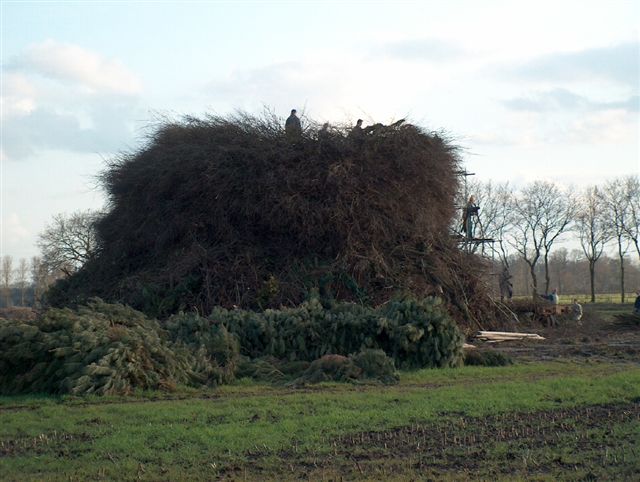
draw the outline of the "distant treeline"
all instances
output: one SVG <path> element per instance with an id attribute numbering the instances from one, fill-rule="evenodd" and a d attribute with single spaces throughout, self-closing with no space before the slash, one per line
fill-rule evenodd
<path id="1" fill-rule="evenodd" d="M 574 250 L 570 252 L 564 248 L 559 248 L 550 256 L 549 265 L 551 284 L 552 288 L 557 288 L 560 295 L 564 294 L 589 295 L 590 291 L 589 278 L 589 265 L 587 260 L 582 257 L 580 250 Z M 596 265 L 595 290 L 597 294 L 610 294 L 609 298 L 614 297 L 619 297 L 619 278 L 620 264 L 617 259 L 604 255 Z M 22 306 L 31 307 L 38 306 L 40 301 L 36 296 L 38 289 L 36 285 L 32 283 L 22 288 L 13 285 L 9 290 L 3 289 L 0 298 L 0 308 L 11 306 Z M 531 295 L 532 291 L 529 267 L 521 258 L 514 255 L 509 260 L 513 286 L 515 296 Z M 640 288 L 640 266 L 636 263 L 625 263 L 625 283 L 628 288 L 627 295 Z M 495 293 L 498 297 L 498 283 L 501 266 L 497 261 L 490 275 L 494 279 L 490 282 L 495 288 Z M 537 268 L 539 276 L 543 276 L 544 267 L 540 264 Z"/>
<path id="2" fill-rule="evenodd" d="M 556 252 L 552 253 L 549 260 L 549 267 L 551 283 L 551 289 L 557 288 L 559 294 L 590 295 L 589 263 L 578 249 L 570 252 L 564 248 L 559 248 Z M 603 255 L 595 267 L 595 294 L 609 294 L 620 299 L 620 263 L 618 259 Z M 515 296 L 532 295 L 531 277 L 529 267 L 522 258 L 512 255 L 509 260 L 513 286 Z M 628 288 L 627 295 L 640 288 L 640 265 L 633 263 L 625 263 L 625 284 Z M 500 267 L 497 263 L 494 272 L 494 284 L 497 294 Z M 544 266 L 540 265 L 535 267 L 539 278 L 544 278 Z"/>

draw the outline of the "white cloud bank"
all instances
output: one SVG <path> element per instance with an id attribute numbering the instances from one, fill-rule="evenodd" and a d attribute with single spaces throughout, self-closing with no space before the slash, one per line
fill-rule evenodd
<path id="1" fill-rule="evenodd" d="M 22 53 L 11 60 L 2 74 L 2 139 L 4 160 L 18 160 L 28 158 L 47 149 L 56 149 L 80 152 L 109 154 L 121 150 L 131 142 L 133 135 L 131 128 L 132 119 L 136 116 L 142 84 L 136 75 L 127 69 L 116 59 L 108 59 L 99 54 L 75 45 L 49 40 L 28 46 Z"/>
<path id="2" fill-rule="evenodd" d="M 8 66 L 12 68 L 49 77 L 64 82 L 74 83 L 93 93 L 110 93 L 130 95 L 137 94 L 141 91 L 142 86 L 140 80 L 117 59 L 108 59 L 96 53 L 78 46 L 49 39 L 42 42 L 29 46 L 21 56 Z"/>

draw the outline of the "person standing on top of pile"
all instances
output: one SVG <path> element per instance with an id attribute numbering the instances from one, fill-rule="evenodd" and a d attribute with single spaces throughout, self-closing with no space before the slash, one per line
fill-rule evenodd
<path id="1" fill-rule="evenodd" d="M 352 129 L 350 133 L 350 135 L 354 136 L 355 137 L 361 137 L 363 133 L 362 125 L 363 121 L 362 119 L 358 119 L 356 124 Z"/>
<path id="2" fill-rule="evenodd" d="M 292 138 L 299 137 L 302 133 L 302 129 L 300 120 L 297 116 L 297 110 L 292 108 L 290 116 L 286 119 L 285 126 L 285 131 L 288 136 Z"/>
<path id="3" fill-rule="evenodd" d="M 318 132 L 318 139 L 321 140 L 326 140 L 330 137 L 329 128 L 330 126 L 328 122 L 325 122 L 322 127 Z"/>
<path id="4" fill-rule="evenodd" d="M 348 134 L 348 138 L 354 141 L 359 142 L 363 141 L 364 137 L 364 130 L 362 128 L 363 119 L 358 119 L 356 124 Z"/>

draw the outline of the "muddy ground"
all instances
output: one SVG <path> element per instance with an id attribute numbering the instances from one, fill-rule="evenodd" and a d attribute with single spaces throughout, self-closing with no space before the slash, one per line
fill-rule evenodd
<path id="1" fill-rule="evenodd" d="M 443 412 L 437 420 L 415 423 L 393 428 L 350 433 L 331 439 L 320 449 L 300 449 L 296 443 L 283 450 L 250 450 L 234 456 L 212 477 L 217 480 L 540 480 L 574 480 L 579 481 L 614 480 L 640 480 L 640 398 L 621 403 L 611 403 L 524 412 L 509 412 L 480 417 L 453 411 Z M 584 305 L 585 314 L 581 324 L 561 318 L 557 327 L 548 327 L 535 320 L 522 321 L 502 329 L 540 334 L 545 340 L 512 341 L 493 344 L 469 339 L 479 350 L 492 349 L 510 356 L 516 364 L 555 360 L 579 363 L 602 363 L 603 371 L 615 364 L 623 371 L 640 365 L 640 325 L 630 320 L 618 320 L 615 315 L 631 311 L 629 305 Z M 68 446 L 79 443 L 90 446 L 94 439 L 87 432 L 72 435 L 61 432 L 54 432 L 36 437 L 21 437 L 4 440 L 0 445 L 0 458 L 44 454 L 54 446 L 59 448 L 62 457 L 67 457 Z M 139 473 L 138 478 L 154 480 Z M 424 386 L 425 391 L 437 387 Z"/>
<path id="2" fill-rule="evenodd" d="M 389 430 L 353 433 L 332 441 L 330 453 L 315 454 L 286 451 L 278 454 L 277 460 L 282 461 L 283 477 L 292 480 L 530 480 L 640 480 L 640 398 L 629 403 L 596 405 L 531 412 L 506 413 L 487 417 L 471 417 L 464 414 L 445 413 L 440 421 L 428 424 L 416 424 Z M 559 317 L 557 326 L 548 327 L 540 320 L 521 317 L 523 321 L 504 327 L 504 331 L 517 331 L 540 334 L 545 340 L 512 341 L 497 343 L 481 342 L 471 337 L 467 340 L 481 350 L 492 349 L 510 356 L 516 364 L 541 361 L 570 361 L 580 363 L 618 363 L 632 366 L 640 363 L 640 325 L 631 320 L 619 320 L 616 315 L 630 312 L 630 305 L 584 305 L 584 316 L 580 323 Z M 247 464 L 242 467 L 243 475 L 250 474 L 248 478 L 270 476 L 261 453 L 249 453 Z M 240 474 L 232 469 L 224 477 L 234 478 Z"/>
<path id="3" fill-rule="evenodd" d="M 567 318 L 558 317 L 558 326 L 547 326 L 543 321 L 520 315 L 520 322 L 505 326 L 503 331 L 514 331 L 540 334 L 545 340 L 510 341 L 497 343 L 489 343 L 470 338 L 468 342 L 480 348 L 491 348 L 509 355 L 517 362 L 560 360 L 623 362 L 640 363 L 640 324 L 629 319 L 621 320 L 615 316 L 621 314 L 631 314 L 632 306 L 616 304 L 583 304 L 584 316 L 580 323 Z"/>

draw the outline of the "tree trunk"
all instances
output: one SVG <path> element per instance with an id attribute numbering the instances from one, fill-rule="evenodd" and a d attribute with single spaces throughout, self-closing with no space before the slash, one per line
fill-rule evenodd
<path id="1" fill-rule="evenodd" d="M 590 283 L 591 297 L 591 303 L 595 303 L 596 299 L 595 298 L 595 261 L 589 260 Z"/>
<path id="2" fill-rule="evenodd" d="M 535 271 L 535 265 L 530 264 L 529 267 L 530 267 L 530 271 L 532 282 L 533 291 L 532 295 L 534 300 L 536 299 L 537 293 L 537 277 Z"/>
<path id="3" fill-rule="evenodd" d="M 549 252 L 545 251 L 544 259 L 545 277 L 545 293 L 549 294 L 550 278 L 549 274 L 548 257 L 548 253 Z"/>
<path id="4" fill-rule="evenodd" d="M 620 279 L 621 299 L 621 303 L 625 303 L 625 295 L 624 272 L 624 254 L 622 250 L 622 245 L 621 240 L 619 240 L 618 245 L 619 249 L 620 267 Z"/>
<path id="5" fill-rule="evenodd" d="M 13 307 L 12 296 L 11 288 L 8 288 L 8 287 L 4 289 L 5 301 L 5 306 L 8 308 Z"/>

